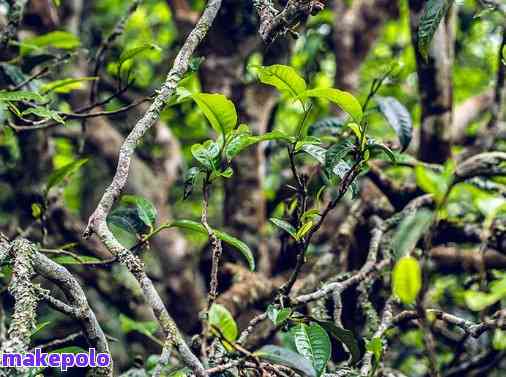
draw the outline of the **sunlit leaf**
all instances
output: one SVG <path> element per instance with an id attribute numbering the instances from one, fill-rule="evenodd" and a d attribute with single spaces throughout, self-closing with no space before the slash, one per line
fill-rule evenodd
<path id="1" fill-rule="evenodd" d="M 237 338 L 238 334 L 238 328 L 236 323 L 230 312 L 222 305 L 214 303 L 211 307 L 209 311 L 209 324 L 217 328 L 220 332 L 223 337 L 230 342 L 234 342 Z"/>
<path id="2" fill-rule="evenodd" d="M 45 84 L 41 87 L 41 93 L 47 93 L 53 91 L 57 93 L 61 93 L 65 94 L 75 90 L 84 89 L 84 83 L 87 82 L 97 80 L 97 77 L 81 77 L 79 78 L 71 78 L 53 81 Z"/>
<path id="3" fill-rule="evenodd" d="M 82 166 L 88 162 L 88 159 L 80 159 L 72 162 L 52 172 L 47 181 L 46 189 L 45 190 L 46 194 L 52 188 L 62 183 L 65 179 L 73 174 L 79 170 Z"/>
<path id="4" fill-rule="evenodd" d="M 13 91 L 9 92 L 9 91 L 2 90 L 0 93 L 0 102 L 7 102 L 28 101 L 43 102 L 47 101 L 47 98 L 35 92 L 21 91 Z"/>
<path id="5" fill-rule="evenodd" d="M 121 54 L 118 62 L 118 66 L 120 67 L 126 62 L 141 54 L 146 51 L 154 50 L 161 51 L 160 47 L 153 43 L 148 43 L 123 51 Z"/>
<path id="6" fill-rule="evenodd" d="M 311 98 L 309 97 L 325 99 L 334 103 L 351 116 L 355 122 L 360 123 L 362 119 L 363 115 L 362 107 L 358 100 L 350 93 L 333 88 L 315 88 L 303 92 L 300 95 L 301 98 Z"/>
<path id="7" fill-rule="evenodd" d="M 192 97 L 211 125 L 218 134 L 222 134 L 224 138 L 237 124 L 237 114 L 235 106 L 228 98 L 221 94 L 195 93 Z"/>
<path id="8" fill-rule="evenodd" d="M 290 98 L 296 98 L 305 91 L 307 86 L 305 80 L 298 74 L 294 68 L 283 65 L 273 65 L 269 66 L 264 66 L 256 67 L 259 79 L 262 83 L 274 86 L 282 93 L 286 95 Z"/>
<path id="9" fill-rule="evenodd" d="M 20 51 L 21 55 L 25 55 L 37 49 L 45 48 L 50 47 L 67 50 L 74 49 L 80 46 L 80 42 L 79 37 L 69 32 L 65 31 L 53 31 L 46 34 L 28 38 L 25 38 L 21 43 L 21 47 Z"/>
<path id="10" fill-rule="evenodd" d="M 65 123 L 64 119 L 60 116 L 58 112 L 51 109 L 47 107 L 43 107 L 42 106 L 38 107 L 31 107 L 27 109 L 22 112 L 22 116 L 31 115 L 35 115 L 38 117 L 45 119 L 52 120 L 56 121 L 56 122 L 64 125 Z"/>
<path id="11" fill-rule="evenodd" d="M 403 303 L 408 305 L 414 303 L 422 287 L 422 276 L 419 261 L 410 256 L 405 256 L 399 259 L 394 268 L 392 275 L 393 292 Z"/>

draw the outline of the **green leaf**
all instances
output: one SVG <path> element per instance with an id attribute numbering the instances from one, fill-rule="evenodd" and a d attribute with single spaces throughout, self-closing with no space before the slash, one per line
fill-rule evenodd
<path id="1" fill-rule="evenodd" d="M 20 54 L 23 56 L 37 49 L 45 48 L 50 47 L 67 50 L 76 48 L 80 46 L 80 42 L 79 38 L 75 35 L 69 32 L 65 31 L 54 31 L 46 34 L 29 38 L 24 39 L 21 44 Z"/>
<path id="2" fill-rule="evenodd" d="M 70 255 L 61 255 L 63 256 L 59 256 L 52 258 L 52 260 L 61 265 L 79 265 L 96 264 L 101 262 L 101 259 L 95 257 L 87 256 L 80 256 L 80 254 L 77 258 Z"/>
<path id="3" fill-rule="evenodd" d="M 13 91 L 11 92 L 3 90 L 0 93 L 0 102 L 11 102 L 26 101 L 45 102 L 49 99 L 35 92 L 21 91 Z"/>
<path id="4" fill-rule="evenodd" d="M 401 221 L 393 238 L 392 247 L 395 258 L 398 259 L 410 253 L 415 248 L 418 241 L 428 230 L 433 220 L 433 215 L 431 211 L 425 209 L 421 209 L 412 214 L 409 215 Z"/>
<path id="5" fill-rule="evenodd" d="M 151 202 L 144 198 L 139 196 L 131 195 L 122 195 L 121 202 L 126 204 L 135 206 L 139 217 L 146 226 L 150 227 L 154 226 L 157 216 L 157 210 L 155 206 Z"/>
<path id="6" fill-rule="evenodd" d="M 191 146 L 191 152 L 194 158 L 209 170 L 213 171 L 217 169 L 219 155 L 220 151 L 220 148 L 217 142 L 210 140 L 208 140 L 202 144 L 195 144 Z"/>
<path id="7" fill-rule="evenodd" d="M 483 292 L 469 290 L 464 293 L 464 300 L 468 308 L 474 311 L 481 311 L 494 304 L 498 302 L 501 298 L 500 296 Z"/>
<path id="8" fill-rule="evenodd" d="M 325 155 L 325 169 L 329 174 L 333 170 L 335 166 L 349 154 L 354 148 L 353 144 L 348 141 L 349 140 L 345 140 L 331 146 L 327 151 Z"/>
<path id="9" fill-rule="evenodd" d="M 291 315 L 294 311 L 290 308 L 277 309 L 274 305 L 269 305 L 267 309 L 267 314 L 269 318 L 273 323 L 275 326 L 279 326 L 283 324 Z"/>
<path id="10" fill-rule="evenodd" d="M 317 145 L 311 144 L 304 144 L 301 148 L 302 150 L 311 156 L 315 159 L 321 164 L 324 165 L 325 163 L 325 156 L 327 152 L 328 151 L 324 148 Z"/>
<path id="11" fill-rule="evenodd" d="M 121 330 L 126 334 L 136 331 L 143 334 L 147 336 L 151 336 L 157 332 L 158 328 L 158 323 L 155 321 L 147 321 L 141 322 L 143 321 L 134 320 L 123 314 L 119 314 L 119 319 Z"/>
<path id="12" fill-rule="evenodd" d="M 392 276 L 393 291 L 398 298 L 405 304 L 409 305 L 414 303 L 422 287 L 422 278 L 421 269 L 418 260 L 410 256 L 403 256 L 396 264 L 393 271 Z"/>
<path id="13" fill-rule="evenodd" d="M 209 311 L 209 324 L 219 329 L 224 338 L 230 342 L 234 342 L 237 338 L 238 334 L 238 328 L 236 323 L 230 312 L 224 306 L 215 303 L 211 307 Z"/>
<path id="14" fill-rule="evenodd" d="M 139 216 L 137 208 L 126 207 L 124 206 L 120 206 L 112 211 L 107 217 L 107 221 L 108 225 L 113 225 L 129 233 L 138 235 L 148 233 L 149 228 Z"/>
<path id="15" fill-rule="evenodd" d="M 401 146 L 401 151 L 405 151 L 408 147 L 412 139 L 413 127 L 411 116 L 408 110 L 396 99 L 392 97 L 377 97 L 376 100 L 379 106 L 381 112 L 389 124 L 395 131 L 399 139 Z"/>
<path id="16" fill-rule="evenodd" d="M 31 107 L 22 112 L 22 116 L 31 115 L 35 115 L 41 118 L 53 120 L 61 124 L 65 125 L 65 122 L 63 118 L 59 115 L 57 111 L 51 110 L 50 108 L 46 107 Z"/>
<path id="17" fill-rule="evenodd" d="M 188 169 L 185 174 L 184 177 L 184 193 L 183 200 L 187 199 L 191 194 L 193 190 L 193 188 L 197 180 L 199 175 L 201 172 L 200 168 L 196 167 L 191 167 L 193 168 Z"/>
<path id="18" fill-rule="evenodd" d="M 383 351 L 383 346 L 381 338 L 377 337 L 374 338 L 367 342 L 366 346 L 366 350 L 373 353 L 376 364 L 378 364 L 381 360 L 382 355 Z"/>
<path id="19" fill-rule="evenodd" d="M 211 125 L 216 132 L 224 137 L 237 125 L 237 112 L 234 103 L 221 94 L 194 93 L 192 97 Z"/>
<path id="20" fill-rule="evenodd" d="M 368 144 L 368 150 L 373 154 L 376 152 L 385 153 L 391 161 L 391 162 L 396 163 L 396 159 L 395 155 L 392 150 L 385 145 L 373 142 L 373 143 Z M 374 156 L 375 155 L 371 156 L 374 157 Z"/>
<path id="21" fill-rule="evenodd" d="M 305 98 L 310 97 L 324 99 L 332 102 L 339 106 L 343 111 L 347 113 L 352 117 L 355 122 L 360 123 L 362 119 L 363 115 L 362 107 L 358 100 L 350 93 L 333 88 L 317 88 L 313 89 L 307 90 L 300 94 L 300 98 Z"/>
<path id="22" fill-rule="evenodd" d="M 83 82 L 93 81 L 99 79 L 96 77 L 81 77 L 79 78 L 71 78 L 53 81 L 45 84 L 41 87 L 41 93 L 47 93 L 53 91 L 57 93 L 61 93 L 65 94 L 75 90 L 83 89 Z"/>
<path id="23" fill-rule="evenodd" d="M 291 224 L 281 219 L 275 218 L 271 218 L 268 220 L 274 224 L 274 225 L 290 234 L 295 240 L 297 231 Z"/>
<path id="24" fill-rule="evenodd" d="M 416 179 L 417 184 L 421 189 L 427 193 L 435 195 L 433 196 L 437 204 L 441 204 L 447 191 L 449 188 L 449 183 L 447 179 L 441 174 L 435 172 L 431 169 L 418 164 L 415 169 Z"/>
<path id="25" fill-rule="evenodd" d="M 118 66 L 118 70 L 120 70 L 122 65 L 129 60 L 130 60 L 146 51 L 152 50 L 156 50 L 161 51 L 160 47 L 153 43 L 148 43 L 140 46 L 129 49 L 122 52 L 119 58 Z"/>
<path id="26" fill-rule="evenodd" d="M 35 329 L 33 329 L 30 335 L 32 337 L 38 333 L 43 329 L 49 325 L 50 323 L 51 325 L 51 321 L 46 321 L 41 323 L 40 323 L 36 325 Z"/>
<path id="27" fill-rule="evenodd" d="M 345 124 L 345 117 L 327 117 L 317 121 L 313 124 L 309 126 L 308 131 L 308 135 L 315 135 L 319 136 L 323 134 L 338 135 L 343 128 Z"/>
<path id="28" fill-rule="evenodd" d="M 301 239 L 311 230 L 314 225 L 315 224 L 311 221 L 309 221 L 305 223 L 301 225 L 301 226 L 297 231 L 296 235 L 295 236 L 296 240 L 300 240 Z"/>
<path id="29" fill-rule="evenodd" d="M 453 0 L 427 0 L 424 11 L 420 19 L 417 35 L 417 43 L 420 54 L 426 59 L 427 59 L 431 43 L 436 32 L 442 20 L 452 4 Z"/>
<path id="30" fill-rule="evenodd" d="M 65 179 L 73 174 L 79 170 L 82 166 L 88 162 L 88 159 L 80 159 L 72 162 L 52 172 L 48 179 L 45 191 L 46 196 L 50 189 L 62 183 Z"/>
<path id="31" fill-rule="evenodd" d="M 219 239 L 240 251 L 244 258 L 247 260 L 250 270 L 254 271 L 255 267 L 255 262 L 253 254 L 250 248 L 243 242 L 223 232 L 213 229 L 214 233 Z M 178 220 L 171 223 L 168 227 L 176 227 L 180 228 L 195 231 L 207 235 L 207 231 L 202 224 L 191 220 Z"/>
<path id="32" fill-rule="evenodd" d="M 307 377 L 317 377 L 317 374 L 310 361 L 304 358 L 301 358 L 299 354 L 288 349 L 273 345 L 266 345 L 254 353 L 254 355 L 260 358 L 276 364 L 283 365 L 290 368 Z"/>
<path id="33" fill-rule="evenodd" d="M 281 93 L 285 94 L 289 98 L 296 98 L 306 90 L 307 85 L 304 79 L 298 74 L 294 68 L 284 65 L 273 65 L 269 66 L 262 66 L 256 67 L 259 79 L 262 83 L 276 87 Z"/>
<path id="34" fill-rule="evenodd" d="M 327 332 L 329 334 L 334 338 L 344 344 L 351 355 L 351 363 L 356 364 L 360 360 L 362 356 L 362 352 L 360 350 L 359 344 L 355 336 L 352 331 L 345 329 L 341 327 L 337 327 L 333 322 L 327 321 L 317 321 Z"/>
<path id="35" fill-rule="evenodd" d="M 321 326 L 316 323 L 311 323 L 310 325 L 302 324 L 297 325 L 292 328 L 292 332 L 297 350 L 301 355 L 310 360 L 318 376 L 321 376 L 324 372 L 331 355 L 331 343 L 328 334 Z"/>

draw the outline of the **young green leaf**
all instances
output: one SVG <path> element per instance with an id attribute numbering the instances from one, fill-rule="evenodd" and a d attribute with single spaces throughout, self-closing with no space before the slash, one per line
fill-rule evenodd
<path id="1" fill-rule="evenodd" d="M 28 38 L 25 38 L 21 43 L 20 55 L 24 56 L 33 51 L 37 49 L 45 48 L 50 47 L 61 49 L 68 50 L 76 48 L 80 46 L 80 42 L 79 37 L 69 32 L 65 31 L 53 31 L 46 34 Z"/>
<path id="2" fill-rule="evenodd" d="M 41 90 L 42 93 L 47 93 L 53 91 L 56 93 L 62 93 L 64 94 L 69 93 L 72 91 L 82 89 L 84 86 L 84 82 L 93 81 L 99 79 L 96 77 L 81 77 L 79 78 L 71 78 L 53 81 L 42 85 Z"/>
<path id="3" fill-rule="evenodd" d="M 425 5 L 424 11 L 420 19 L 417 35 L 418 49 L 421 55 L 427 60 L 430 45 L 437 30 L 442 20 L 448 11 L 453 1 L 454 0 L 428 0 Z"/>
<path id="4" fill-rule="evenodd" d="M 351 355 L 351 363 L 355 364 L 361 359 L 362 355 L 359 344 L 355 336 L 352 331 L 345 329 L 341 327 L 337 327 L 333 322 L 327 321 L 317 321 L 320 326 L 329 334 L 334 338 L 344 344 L 347 349 Z"/>
<path id="5" fill-rule="evenodd" d="M 193 188 L 198 178 L 198 177 L 202 171 L 197 167 L 192 167 L 185 172 L 184 179 L 184 193 L 183 200 L 186 200 L 191 194 L 193 190 Z"/>
<path id="6" fill-rule="evenodd" d="M 301 225 L 301 226 L 297 231 L 296 236 L 295 234 L 295 239 L 298 240 L 302 239 L 312 228 L 314 225 L 315 224 L 311 221 L 309 221 L 305 223 Z"/>
<path id="7" fill-rule="evenodd" d="M 95 257 L 87 256 L 80 256 L 80 254 L 77 258 L 70 255 L 63 255 L 52 258 L 52 260 L 61 265 L 79 265 L 96 264 L 101 262 L 101 259 Z"/>
<path id="8" fill-rule="evenodd" d="M 285 231 L 289 234 L 295 239 L 296 239 L 296 235 L 297 231 L 291 224 L 281 219 L 275 218 L 270 218 L 269 221 L 279 228 Z"/>
<path id="9" fill-rule="evenodd" d="M 47 107 L 30 107 L 22 112 L 22 116 L 31 115 L 33 115 L 32 114 L 44 119 L 54 120 L 58 123 L 65 125 L 65 121 L 63 119 L 58 113 L 58 112 L 51 109 Z"/>
<path id="10" fill-rule="evenodd" d="M 237 114 L 235 106 L 232 101 L 231 101 L 221 94 L 194 93 L 192 97 L 209 122 L 216 132 L 224 137 L 237 125 Z"/>
<path id="11" fill-rule="evenodd" d="M 150 227 L 154 226 L 157 216 L 157 210 L 155 206 L 151 202 L 144 198 L 139 196 L 131 195 L 123 195 L 120 202 L 125 204 L 135 206 L 139 217 L 146 226 Z"/>
<path id="12" fill-rule="evenodd" d="M 48 179 L 45 191 L 46 196 L 50 189 L 59 184 L 63 182 L 66 178 L 70 176 L 79 170 L 82 166 L 88 162 L 88 159 L 79 159 L 68 164 L 52 172 Z"/>
<path id="13" fill-rule="evenodd" d="M 376 100 L 379 106 L 381 112 L 389 124 L 395 131 L 399 139 L 401 146 L 401 151 L 405 151 L 411 142 L 413 130 L 411 115 L 407 109 L 396 99 L 392 97 L 377 97 Z"/>
<path id="14" fill-rule="evenodd" d="M 211 307 L 209 311 L 209 324 L 217 328 L 220 332 L 223 337 L 230 342 L 234 342 L 237 338 L 238 334 L 238 328 L 236 323 L 230 312 L 224 306 L 215 303 Z"/>
<path id="15" fill-rule="evenodd" d="M 270 66 L 262 66 L 256 67 L 259 79 L 262 83 L 274 86 L 282 93 L 293 99 L 297 97 L 305 91 L 307 87 L 305 80 L 298 74 L 294 68 L 284 65 L 272 65 Z"/>
<path id="16" fill-rule="evenodd" d="M 377 337 L 376 337 L 367 342 L 366 346 L 366 350 L 373 353 L 374 357 L 376 363 L 380 363 L 383 351 L 383 344 L 381 338 Z"/>
<path id="17" fill-rule="evenodd" d="M 122 52 L 119 59 L 118 64 L 118 71 L 120 70 L 122 65 L 126 62 L 132 59 L 138 55 L 141 54 L 146 51 L 155 50 L 161 51 L 160 47 L 153 43 L 148 43 L 140 46 L 135 47 Z"/>
<path id="18" fill-rule="evenodd" d="M 0 93 L 0 102 L 10 102 L 27 101 L 44 102 L 48 100 L 47 98 L 35 92 L 21 91 L 13 91 L 11 92 L 3 90 Z"/>
<path id="19" fill-rule="evenodd" d="M 147 321 L 141 322 L 143 321 L 134 320 L 123 314 L 119 314 L 119 319 L 121 330 L 126 334 L 135 331 L 151 337 L 158 329 L 158 323 L 155 321 Z"/>
<path id="20" fill-rule="evenodd" d="M 442 174 L 440 174 L 427 167 L 421 165 L 417 165 L 415 169 L 416 179 L 417 184 L 421 189 L 427 193 L 433 194 L 435 200 L 437 204 L 441 204 L 449 188 L 449 183 L 447 178 Z"/>
<path id="21" fill-rule="evenodd" d="M 253 254 L 251 250 L 245 243 L 240 240 L 221 231 L 213 230 L 215 234 L 219 239 L 228 244 L 239 251 L 247 261 L 250 269 L 252 272 L 255 268 L 255 262 Z M 195 231 L 205 235 L 207 235 L 207 231 L 202 224 L 191 220 L 177 220 L 168 225 L 167 227 L 176 227 L 189 230 Z"/>
<path id="22" fill-rule="evenodd" d="M 406 305 L 413 304 L 415 301 L 422 287 L 422 282 L 421 269 L 418 260 L 410 256 L 403 256 L 396 264 L 393 271 L 392 276 L 393 291 L 398 298 Z"/>
<path id="23" fill-rule="evenodd" d="M 194 158 L 209 170 L 213 171 L 217 169 L 219 153 L 220 153 L 220 148 L 217 142 L 210 140 L 208 140 L 202 144 L 193 144 L 191 147 L 191 152 Z"/>
<path id="24" fill-rule="evenodd" d="M 299 354 L 288 349 L 273 345 L 266 345 L 254 353 L 254 355 L 261 359 L 269 361 L 275 364 L 283 365 L 298 372 L 307 377 L 317 377 L 317 374 L 310 361 L 300 356 Z"/>
<path id="25" fill-rule="evenodd" d="M 321 326 L 316 323 L 311 323 L 310 325 L 302 324 L 297 325 L 292 328 L 292 332 L 297 350 L 301 355 L 310 360 L 318 376 L 321 376 L 324 372 L 331 355 L 331 343 L 328 334 Z"/>
<path id="26" fill-rule="evenodd" d="M 392 248 L 395 258 L 398 259 L 410 253 L 415 247 L 418 241 L 428 230 L 433 220 L 433 215 L 431 211 L 425 209 L 421 209 L 403 219 L 399 225 L 393 239 Z"/>
<path id="27" fill-rule="evenodd" d="M 273 305 L 269 305 L 267 309 L 267 314 L 269 318 L 273 323 L 275 326 L 279 326 L 283 324 L 291 315 L 294 311 L 290 308 L 285 308 L 279 309 L 277 308 Z"/>
<path id="28" fill-rule="evenodd" d="M 355 122 L 360 123 L 362 119 L 363 115 L 362 107 L 358 100 L 350 93 L 333 88 L 316 88 L 314 89 L 307 90 L 300 94 L 300 98 L 308 98 L 308 97 L 325 99 L 334 103 L 351 116 Z"/>

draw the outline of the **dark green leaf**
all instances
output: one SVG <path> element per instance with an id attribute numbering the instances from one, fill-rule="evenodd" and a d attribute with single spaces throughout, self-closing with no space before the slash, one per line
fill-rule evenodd
<path id="1" fill-rule="evenodd" d="M 154 225 L 157 217 L 157 210 L 155 206 L 151 202 L 144 198 L 139 196 L 131 195 L 122 195 L 121 202 L 126 204 L 135 206 L 139 217 L 146 226 L 150 227 Z"/>
<path id="2" fill-rule="evenodd" d="M 184 177 L 184 195 L 183 200 L 187 199 L 191 194 L 198 177 L 201 172 L 200 168 L 196 167 L 191 167 L 193 168 L 188 169 L 185 174 Z"/>
<path id="3" fill-rule="evenodd" d="M 351 355 L 351 363 L 356 364 L 360 360 L 362 356 L 362 352 L 360 350 L 359 344 L 354 334 L 349 330 L 345 329 L 341 327 L 337 327 L 333 322 L 325 321 L 317 321 L 327 332 L 329 334 L 337 340 L 344 344 Z"/>
<path id="4" fill-rule="evenodd" d="M 324 372 L 331 355 L 331 343 L 328 334 L 321 326 L 316 323 L 311 323 L 310 325 L 302 324 L 294 326 L 291 331 L 294 337 L 295 344 L 298 352 L 312 362 L 313 367 L 317 373 L 317 376 L 321 376 Z"/>
<path id="5" fill-rule="evenodd" d="M 241 252 L 241 253 L 246 259 L 251 270 L 255 270 L 255 263 L 253 254 L 250 248 L 243 242 L 238 239 L 218 230 L 213 230 L 216 235 L 219 239 L 233 247 Z M 207 231 L 202 224 L 191 220 L 178 220 L 171 223 L 168 227 L 176 227 L 190 230 L 198 232 L 207 235 Z"/>
<path id="6" fill-rule="evenodd" d="M 282 229 L 292 236 L 295 240 L 297 231 L 291 224 L 281 219 L 275 218 L 270 218 L 269 221 L 273 223 L 276 226 Z"/>
<path id="7" fill-rule="evenodd" d="M 334 136 L 340 133 L 343 128 L 345 124 L 345 117 L 327 117 L 329 118 L 324 118 L 316 122 L 309 127 L 308 132 L 309 135 L 314 135 L 319 136 L 323 134 L 329 134 Z"/>
<path id="8" fill-rule="evenodd" d="M 421 55 L 427 60 L 430 45 L 437 30 L 442 20 L 448 11 L 453 1 L 454 0 L 428 0 L 425 5 L 424 11 L 420 19 L 417 35 L 418 49 Z"/>
<path id="9" fill-rule="evenodd" d="M 300 357 L 299 354 L 288 349 L 273 345 L 266 345 L 254 353 L 254 355 L 260 358 L 276 364 L 283 365 L 290 368 L 307 377 L 317 377 L 317 374 L 311 363 L 307 359 Z"/>
<path id="10" fill-rule="evenodd" d="M 399 225 L 392 241 L 392 248 L 395 258 L 398 259 L 410 253 L 415 248 L 418 241 L 428 230 L 432 222 L 433 216 L 429 210 L 422 209 L 404 218 Z"/>
<path id="11" fill-rule="evenodd" d="M 145 234 L 148 230 L 148 228 L 144 222 L 140 218 L 137 209 L 135 208 L 126 207 L 122 206 L 113 210 L 106 219 L 109 225 L 113 225 L 129 233 L 134 234 Z"/>
<path id="12" fill-rule="evenodd" d="M 376 152 L 385 153 L 388 157 L 393 163 L 396 163 L 396 159 L 394 154 L 392 150 L 385 145 L 377 143 L 370 143 L 372 144 L 368 144 L 368 149 L 371 153 L 373 158 Z"/>
<path id="13" fill-rule="evenodd" d="M 395 131 L 399 139 L 401 146 L 401 151 L 406 150 L 410 143 L 412 138 L 413 128 L 411 116 L 408 110 L 396 99 L 392 97 L 377 97 L 376 100 L 378 103 L 380 110 L 390 125 Z"/>

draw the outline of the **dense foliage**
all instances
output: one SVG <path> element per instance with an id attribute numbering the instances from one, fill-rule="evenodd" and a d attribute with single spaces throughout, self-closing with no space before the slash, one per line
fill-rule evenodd
<path id="1" fill-rule="evenodd" d="M 506 370 L 506 137 L 506 6 L 499 0 L 284 0 L 131 0 L 0 0 L 0 269 L 0 353 L 25 352 L 38 348 L 54 353 L 87 351 L 90 347 L 112 355 L 113 364 L 107 368 L 73 368 L 66 372 L 48 368 L 0 368 L 0 376 L 72 375 L 179 376 L 502 376 Z"/>

